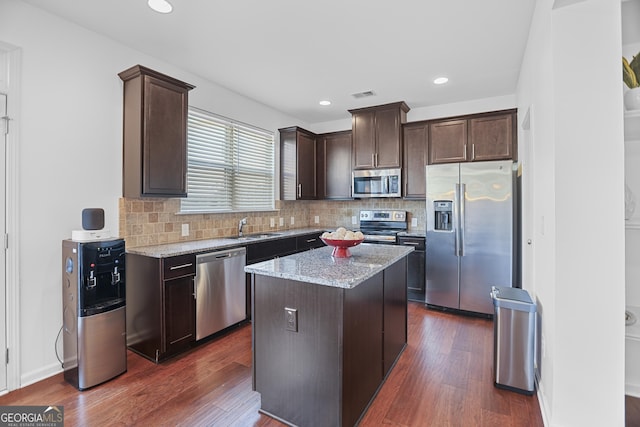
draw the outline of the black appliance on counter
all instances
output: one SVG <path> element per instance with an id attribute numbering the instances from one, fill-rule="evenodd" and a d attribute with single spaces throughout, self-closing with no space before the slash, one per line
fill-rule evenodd
<path id="1" fill-rule="evenodd" d="M 62 251 L 63 331 L 63 363 L 65 380 L 80 390 L 86 389 L 111 379 L 127 370 L 126 348 L 125 293 L 125 242 L 121 239 L 114 240 L 88 241 L 62 240 Z"/>

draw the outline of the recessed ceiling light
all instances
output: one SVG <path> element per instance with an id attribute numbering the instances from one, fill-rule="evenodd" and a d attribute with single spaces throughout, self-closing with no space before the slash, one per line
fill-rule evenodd
<path id="1" fill-rule="evenodd" d="M 439 77 L 435 79 L 434 79 L 433 83 L 439 85 L 443 84 L 448 82 L 448 78 L 446 77 Z"/>
<path id="2" fill-rule="evenodd" d="M 164 0 L 148 0 L 148 6 L 155 11 L 161 13 L 165 14 L 171 12 L 173 8 L 171 4 L 168 1 Z"/>
<path id="3" fill-rule="evenodd" d="M 318 101 L 320 102 L 318 103 L 322 106 L 326 106 L 331 105 L 331 101 L 325 100 Z"/>

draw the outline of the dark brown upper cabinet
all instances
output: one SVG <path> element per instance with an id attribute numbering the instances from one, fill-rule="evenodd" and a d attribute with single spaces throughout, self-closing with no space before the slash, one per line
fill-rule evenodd
<path id="1" fill-rule="evenodd" d="M 351 199 L 351 177 L 352 131 L 348 131 L 335 132 L 318 135 L 317 151 L 318 193 L 317 195 L 319 199 Z"/>
<path id="2" fill-rule="evenodd" d="M 401 168 L 402 156 L 402 124 L 406 122 L 406 114 L 410 108 L 403 102 L 399 102 L 385 105 L 349 110 L 352 115 L 352 136 L 353 140 L 352 157 L 353 169 L 382 168 Z"/>
<path id="3" fill-rule="evenodd" d="M 124 83 L 123 128 L 123 196 L 136 198 L 141 196 L 162 197 L 185 197 L 187 193 L 186 181 L 187 165 L 187 127 L 188 93 L 194 86 L 142 66 L 137 65 L 118 74 Z"/>
<path id="4" fill-rule="evenodd" d="M 517 136 L 514 124 L 516 120 L 516 110 L 507 110 L 494 112 L 442 120 L 432 121 L 430 125 L 429 146 L 429 164 L 512 159 L 517 159 Z"/>
<path id="5" fill-rule="evenodd" d="M 429 133 L 429 126 L 428 122 L 416 122 L 403 125 L 403 154 L 404 158 L 403 163 L 403 195 L 405 199 L 425 199 L 426 195 L 426 167 L 428 159 Z"/>
<path id="6" fill-rule="evenodd" d="M 515 128 L 513 124 L 516 113 L 474 118 L 469 120 L 470 128 L 471 154 L 470 155 L 471 161 L 497 160 L 514 158 L 516 137 L 514 133 Z"/>
<path id="7" fill-rule="evenodd" d="M 434 164 L 439 163 L 446 163 L 463 162 L 467 161 L 467 120 L 446 120 L 442 121 L 434 122 L 430 125 L 430 142 L 429 151 L 430 163 Z"/>
<path id="8" fill-rule="evenodd" d="M 279 129 L 280 137 L 281 200 L 309 200 L 317 198 L 316 181 L 316 135 L 306 130 L 299 127 L 291 127 L 287 128 Z"/>

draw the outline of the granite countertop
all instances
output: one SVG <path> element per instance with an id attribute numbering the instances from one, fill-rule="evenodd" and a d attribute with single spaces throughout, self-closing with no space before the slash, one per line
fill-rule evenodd
<path id="1" fill-rule="evenodd" d="M 335 258 L 331 256 L 333 247 L 323 247 L 246 266 L 244 272 L 341 288 L 351 289 L 394 263 L 410 253 L 415 248 L 406 246 L 380 245 L 364 243 L 349 249 L 352 256 L 348 258 Z"/>
<path id="2" fill-rule="evenodd" d="M 221 238 L 198 240 L 127 248 L 125 252 L 129 253 L 146 256 L 154 258 L 165 258 L 180 255 L 205 252 L 233 247 L 237 247 L 268 240 L 274 240 L 312 233 L 325 231 L 325 229 L 309 228 L 296 229 L 270 232 L 258 233 L 247 235 L 243 238 Z"/>
<path id="3" fill-rule="evenodd" d="M 398 236 L 417 237 L 425 237 L 426 235 L 426 230 L 424 229 L 410 229 L 412 230 L 402 231 L 398 233 Z"/>

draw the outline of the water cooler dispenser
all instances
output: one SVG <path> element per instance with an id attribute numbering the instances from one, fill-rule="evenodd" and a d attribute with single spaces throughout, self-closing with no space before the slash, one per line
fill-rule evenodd
<path id="1" fill-rule="evenodd" d="M 125 289 L 125 242 L 121 239 L 114 240 L 88 241 L 63 240 L 62 246 L 63 271 L 62 275 L 63 299 L 63 317 L 64 379 L 79 389 L 83 390 L 102 383 L 127 371 L 126 350 Z"/>

